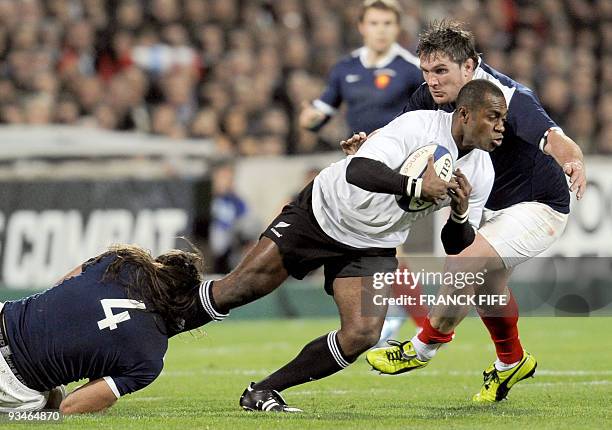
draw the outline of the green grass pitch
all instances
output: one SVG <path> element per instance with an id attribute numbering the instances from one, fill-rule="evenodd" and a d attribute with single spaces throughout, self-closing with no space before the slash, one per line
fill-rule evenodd
<path id="1" fill-rule="evenodd" d="M 454 341 L 442 350 L 426 369 L 398 376 L 382 376 L 370 371 L 362 357 L 350 368 L 334 376 L 287 390 L 283 393 L 288 403 L 304 409 L 305 413 L 297 415 L 248 413 L 238 409 L 238 398 L 249 381 L 260 379 L 293 357 L 305 343 L 337 327 L 337 321 L 332 319 L 318 320 L 231 321 L 207 326 L 204 333 L 183 335 L 173 340 L 166 358 L 164 373 L 149 388 L 122 399 L 105 414 L 70 417 L 52 428 L 99 429 L 285 429 L 389 429 L 402 428 L 425 429 L 486 428 L 599 429 L 612 427 L 612 318 L 523 318 L 520 322 L 522 344 L 535 355 L 539 363 L 535 378 L 521 382 L 511 390 L 508 401 L 493 405 L 474 405 L 470 397 L 479 389 L 482 371 L 494 358 L 494 350 L 479 319 L 469 318 L 460 327 Z M 407 325 L 402 333 L 409 337 L 413 326 Z M 24 428 L 24 424 L 9 425 L 5 428 Z M 27 427 L 39 428 L 48 427 L 36 424 Z"/>

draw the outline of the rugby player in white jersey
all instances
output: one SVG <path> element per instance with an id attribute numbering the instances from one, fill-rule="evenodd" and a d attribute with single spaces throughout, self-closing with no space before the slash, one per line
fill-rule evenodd
<path id="1" fill-rule="evenodd" d="M 494 174 L 488 151 L 495 149 L 501 142 L 507 108 L 503 94 L 496 86 L 484 80 L 473 80 L 460 91 L 455 113 L 419 111 L 400 116 L 385 127 L 353 156 L 348 157 L 324 169 L 270 225 L 236 269 L 223 278 L 203 284 L 199 291 L 202 312 L 211 320 L 222 320 L 232 309 L 262 297 L 277 288 L 290 275 L 300 280 L 312 270 L 324 266 L 326 291 L 333 296 L 340 314 L 341 327 L 314 340 L 305 346 L 295 359 L 260 382 L 250 384 L 241 397 L 240 404 L 244 410 L 295 412 L 300 410 L 288 406 L 279 392 L 287 388 L 331 375 L 346 367 L 377 342 L 387 309 L 383 305 L 374 316 L 362 313 L 362 294 L 371 294 L 372 278 L 378 272 L 393 272 L 397 266 L 394 249 L 406 240 L 413 221 L 449 204 L 453 210 L 441 234 L 447 253 L 458 253 L 472 242 L 493 182 Z M 432 144 L 440 145 L 449 151 L 457 168 L 453 179 L 448 183 L 438 177 L 431 159 L 421 179 L 410 178 L 397 172 L 407 157 L 417 149 Z M 434 203 L 430 208 L 418 213 L 406 212 L 399 207 L 395 196 L 418 196 L 422 199 Z M 388 291 L 380 290 L 376 293 L 386 295 Z"/>
<path id="2" fill-rule="evenodd" d="M 417 50 L 426 83 L 411 96 L 404 111 L 423 109 L 453 111 L 460 87 L 474 79 L 485 79 L 497 85 L 504 93 L 508 107 L 508 118 L 502 147 L 491 154 L 495 175 L 495 183 L 485 207 L 483 222 L 473 243 L 450 262 L 458 272 L 487 272 L 485 282 L 476 292 L 480 294 L 501 295 L 507 298 L 505 304 L 477 307 L 496 347 L 497 360 L 484 371 L 484 384 L 472 400 L 479 402 L 496 402 L 504 399 L 513 385 L 534 374 L 537 364 L 533 355 L 523 350 L 518 333 L 518 307 L 507 286 L 513 267 L 539 254 L 552 245 L 565 229 L 569 212 L 569 191 L 575 191 L 579 200 L 586 190 L 586 178 L 581 149 L 551 120 L 532 91 L 484 63 L 475 49 L 473 35 L 456 22 L 444 21 L 432 24 L 421 36 Z M 421 332 L 410 340 L 368 352 L 367 359 L 374 368 L 384 373 L 396 374 L 424 367 L 434 355 L 441 344 L 452 341 L 454 330 L 470 309 L 466 306 L 433 306 Z M 442 296 L 459 294 L 453 286 L 447 285 L 439 289 Z M 362 139 L 354 139 L 344 144 L 345 150 L 358 143 Z M 570 178 L 571 186 L 569 190 L 563 173 Z"/>

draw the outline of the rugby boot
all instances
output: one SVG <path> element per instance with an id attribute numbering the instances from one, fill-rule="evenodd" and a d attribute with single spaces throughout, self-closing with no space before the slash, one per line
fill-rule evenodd
<path id="1" fill-rule="evenodd" d="M 404 373 L 424 367 L 428 364 L 428 361 L 422 361 L 417 358 L 416 352 L 411 341 L 400 342 L 395 340 L 390 340 L 386 342 L 390 345 L 389 347 L 372 349 L 366 353 L 366 360 L 373 368 L 381 373 L 393 375 Z"/>
<path id="2" fill-rule="evenodd" d="M 252 382 L 245 390 L 240 398 L 240 406 L 247 411 L 281 412 L 295 413 L 296 412 L 302 412 L 302 410 L 297 408 L 288 406 L 287 404 L 279 392 L 275 390 L 256 390 L 253 388 L 254 382 Z"/>
<path id="3" fill-rule="evenodd" d="M 537 362 L 534 356 L 525 350 L 523 357 L 515 367 L 504 371 L 500 371 L 496 369 L 494 363 L 489 366 L 483 373 L 484 382 L 479 392 L 473 396 L 473 401 L 482 403 L 489 402 L 498 402 L 506 398 L 510 389 L 518 382 L 533 376 L 537 367 Z"/>

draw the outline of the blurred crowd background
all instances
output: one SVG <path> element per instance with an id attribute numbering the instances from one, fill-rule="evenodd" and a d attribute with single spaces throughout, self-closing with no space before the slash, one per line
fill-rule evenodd
<path id="1" fill-rule="evenodd" d="M 338 149 L 338 141 L 349 133 L 341 116 L 333 120 L 319 135 L 298 129 L 297 119 L 302 103 L 319 97 L 333 63 L 362 44 L 356 26 L 360 0 L 0 0 L 0 121 L 5 124 L 69 124 L 108 129 L 137 131 L 178 138 L 213 139 L 219 153 L 229 156 L 318 152 Z M 400 43 L 413 52 L 419 32 L 429 20 L 451 17 L 466 22 L 475 34 L 479 50 L 488 64 L 535 90 L 550 114 L 587 153 L 612 153 L 612 0 L 489 0 L 429 1 L 401 0 L 404 9 Z"/>

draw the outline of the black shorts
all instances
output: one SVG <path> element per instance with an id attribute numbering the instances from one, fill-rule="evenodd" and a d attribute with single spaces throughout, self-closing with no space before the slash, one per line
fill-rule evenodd
<path id="1" fill-rule="evenodd" d="M 355 248 L 341 243 L 328 236 L 320 227 L 312 211 L 312 182 L 303 189 L 293 202 L 285 206 L 280 213 L 261 235 L 273 240 L 279 248 L 283 259 L 283 264 L 288 273 L 296 279 L 302 279 L 310 272 L 324 265 L 325 289 L 328 294 L 333 295 L 333 282 L 335 278 L 356 277 L 369 277 L 378 272 L 384 272 L 395 271 L 397 267 L 396 248 Z"/>

